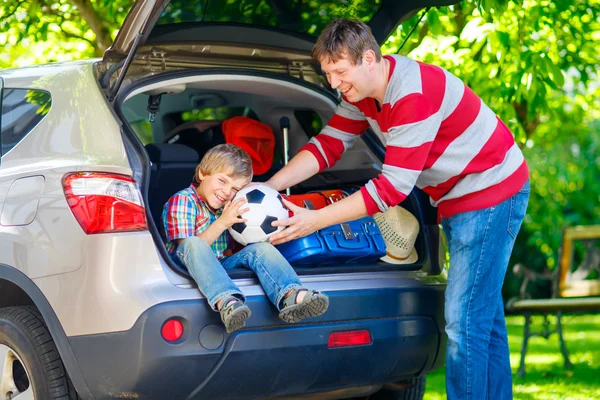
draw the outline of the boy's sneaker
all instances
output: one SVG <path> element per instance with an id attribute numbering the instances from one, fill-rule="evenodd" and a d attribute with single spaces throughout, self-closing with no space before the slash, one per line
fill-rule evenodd
<path id="1" fill-rule="evenodd" d="M 316 291 L 303 288 L 295 288 L 288 297 L 284 298 L 283 303 L 283 307 L 279 314 L 279 318 L 289 323 L 295 323 L 300 321 L 304 318 L 318 316 L 324 314 L 328 308 L 329 301 L 327 296 Z M 298 302 L 298 295 L 303 292 L 306 292 L 304 297 L 301 302 Z"/>
<path id="2" fill-rule="evenodd" d="M 227 333 L 231 333 L 244 327 L 247 319 L 251 316 L 251 312 L 248 306 L 240 299 L 233 297 L 229 297 L 223 300 L 224 306 L 219 310 L 221 318 L 226 328 Z"/>

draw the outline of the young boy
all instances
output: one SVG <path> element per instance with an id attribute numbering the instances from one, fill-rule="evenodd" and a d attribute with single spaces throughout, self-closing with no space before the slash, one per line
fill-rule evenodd
<path id="1" fill-rule="evenodd" d="M 242 265 L 256 273 L 267 296 L 280 312 L 279 317 L 286 322 L 295 323 L 307 317 L 322 315 L 328 309 L 328 296 L 302 287 L 297 275 L 285 258 L 269 243 L 258 243 L 249 245 L 234 255 L 228 247 L 229 237 L 227 229 L 235 223 L 247 221 L 241 215 L 249 210 L 243 207 L 246 200 L 241 199 L 231 202 L 236 193 L 252 180 L 252 164 L 249 156 L 243 149 L 231 144 L 217 145 L 207 152 L 196 169 L 195 179 L 199 184 L 192 183 L 188 188 L 178 192 L 165 204 L 162 217 L 166 232 L 166 247 L 174 262 L 187 268 L 211 307 L 219 313 L 228 333 L 243 328 L 251 312 L 245 302 L 245 297 L 225 271 Z"/>

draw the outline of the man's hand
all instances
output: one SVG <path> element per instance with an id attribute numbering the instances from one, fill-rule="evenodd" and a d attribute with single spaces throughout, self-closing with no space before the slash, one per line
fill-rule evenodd
<path id="1" fill-rule="evenodd" d="M 294 213 L 293 217 L 282 220 L 274 221 L 271 226 L 287 226 L 287 228 L 275 234 L 269 238 L 270 242 L 274 245 L 285 243 L 291 240 L 306 236 L 322 228 L 319 223 L 319 213 L 315 210 L 310 210 L 297 206 L 284 198 L 283 201 L 286 207 Z"/>
<path id="2" fill-rule="evenodd" d="M 225 206 L 221 215 L 216 221 L 220 224 L 226 229 L 230 228 L 233 224 L 238 223 L 245 222 L 248 220 L 240 216 L 249 210 L 249 208 L 240 208 L 248 201 L 244 198 L 240 198 L 233 202 L 229 201 Z"/>

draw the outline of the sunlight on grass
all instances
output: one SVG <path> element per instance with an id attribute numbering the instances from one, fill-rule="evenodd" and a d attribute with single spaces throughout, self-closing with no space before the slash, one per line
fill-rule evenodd
<path id="1" fill-rule="evenodd" d="M 569 356 L 574 368 L 570 370 L 564 369 L 564 361 L 560 350 L 558 336 L 554 333 L 548 340 L 538 337 L 529 339 L 529 348 L 526 359 L 526 376 L 521 379 L 516 376 L 520 361 L 520 351 L 522 344 L 524 318 L 519 316 L 507 316 L 507 326 L 509 333 L 509 345 L 511 353 L 511 364 L 513 372 L 513 390 L 515 399 L 532 400 L 587 400 L 600 398 L 600 316 L 596 315 L 563 316 L 563 328 Z M 445 400 L 445 368 L 428 375 L 424 400 Z M 533 329 L 540 330 L 542 318 L 533 318 Z M 550 318 L 551 324 L 554 325 L 555 319 Z"/>

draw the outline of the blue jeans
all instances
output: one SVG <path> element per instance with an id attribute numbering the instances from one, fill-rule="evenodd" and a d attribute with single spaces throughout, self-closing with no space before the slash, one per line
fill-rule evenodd
<path id="1" fill-rule="evenodd" d="M 251 269 L 257 276 L 266 294 L 272 303 L 280 310 L 280 304 L 286 293 L 290 290 L 301 286 L 301 282 L 292 267 L 276 248 L 269 243 L 258 243 L 249 245 L 236 254 L 219 261 L 207 242 L 197 237 L 188 237 L 181 242 L 176 251 L 175 255 L 180 263 L 184 265 L 197 283 L 199 289 L 207 299 L 208 303 L 213 309 L 217 310 L 216 304 L 222 299 L 232 296 L 245 300 L 243 294 L 225 271 L 240 266 Z"/>
<path id="2" fill-rule="evenodd" d="M 508 342 L 501 289 L 517 233 L 525 216 L 530 189 L 528 180 L 516 195 L 493 207 L 475 211 L 460 213 L 448 218 L 442 218 L 442 225 L 449 242 L 450 264 L 445 301 L 446 332 L 448 336 L 446 367 L 446 388 L 448 400 L 463 399 L 483 400 L 490 399 L 497 400 L 512 399 L 512 373 L 510 365 Z"/>

